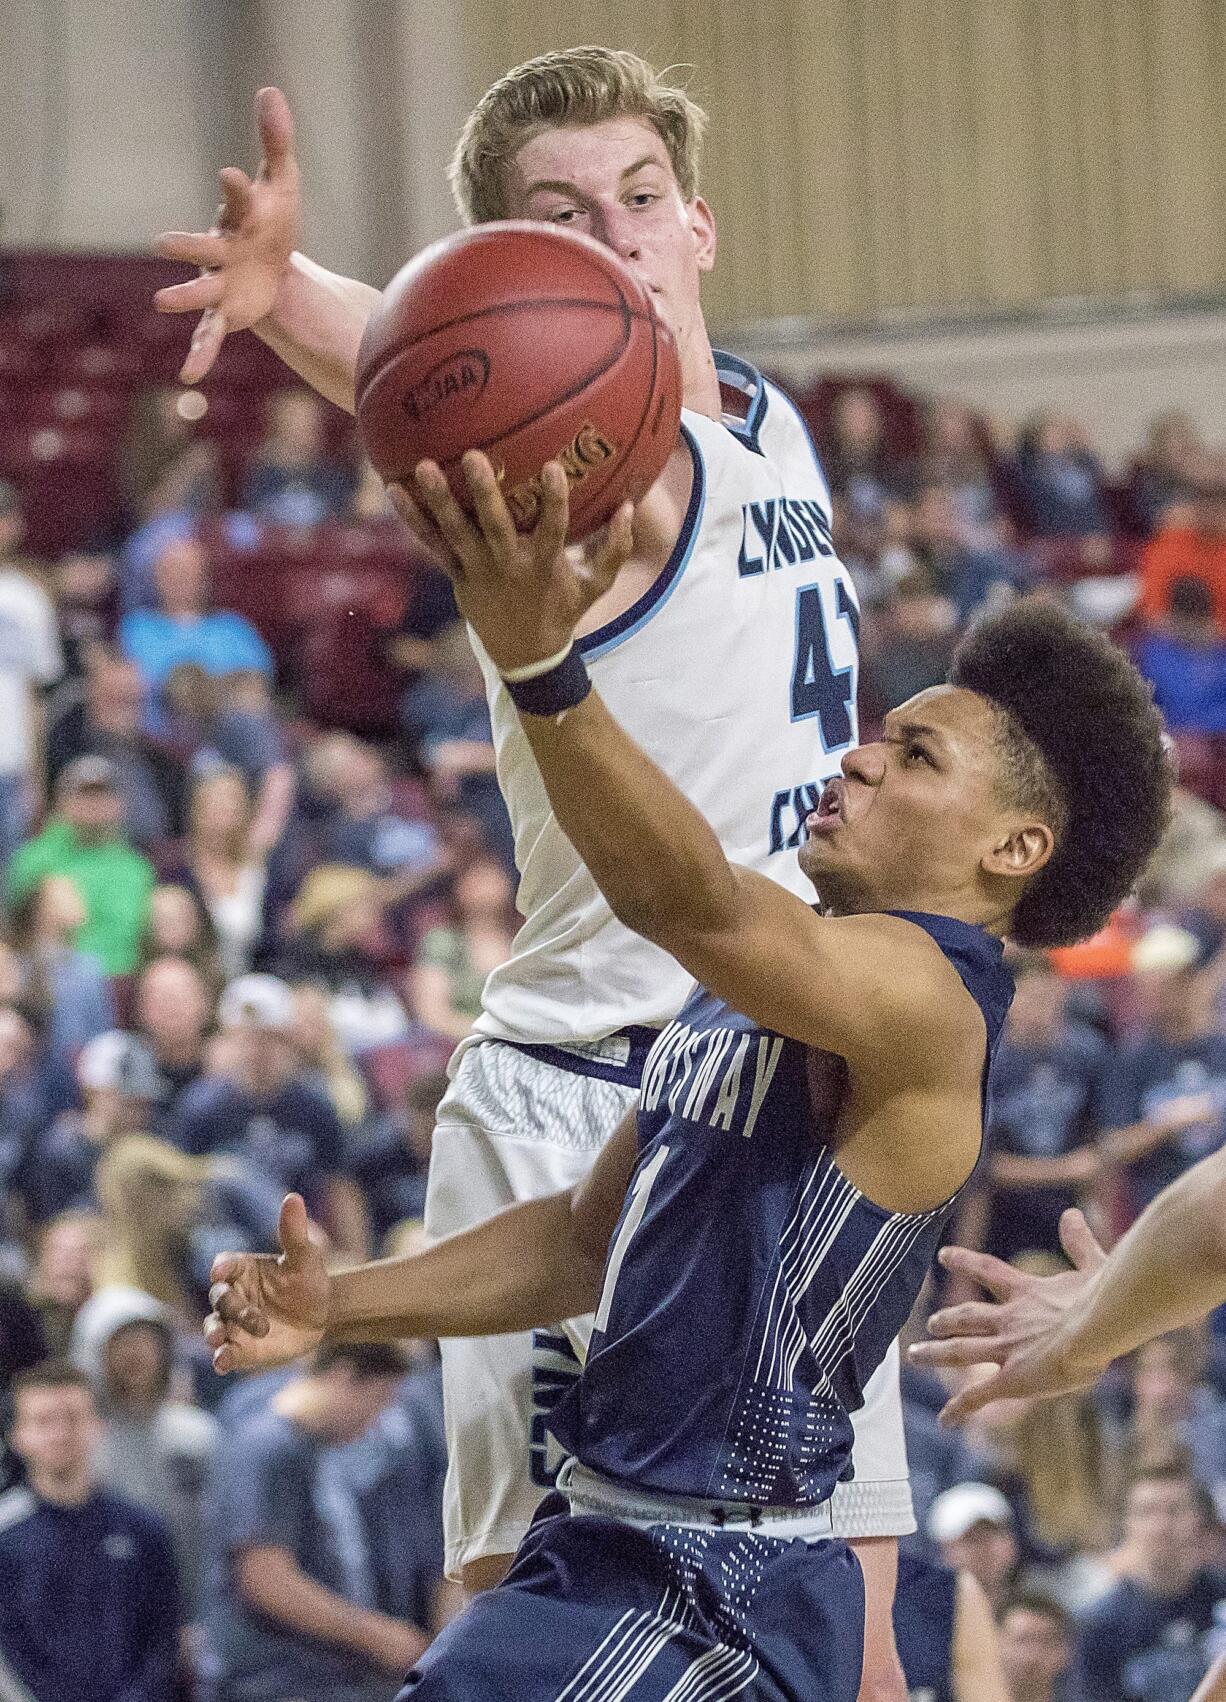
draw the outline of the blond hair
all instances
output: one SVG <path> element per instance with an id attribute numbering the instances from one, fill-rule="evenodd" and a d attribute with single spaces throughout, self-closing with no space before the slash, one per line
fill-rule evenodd
<path id="1" fill-rule="evenodd" d="M 620 117 L 643 119 L 655 129 L 665 146 L 683 199 L 689 203 L 697 195 L 702 144 L 708 116 L 680 88 L 664 83 L 653 67 L 635 53 L 596 46 L 584 46 L 543 54 L 506 73 L 483 96 L 465 124 L 452 163 L 450 175 L 455 200 L 465 224 L 474 224 L 507 218 L 502 169 L 527 141 L 544 129 L 559 126 L 585 126 Z"/>

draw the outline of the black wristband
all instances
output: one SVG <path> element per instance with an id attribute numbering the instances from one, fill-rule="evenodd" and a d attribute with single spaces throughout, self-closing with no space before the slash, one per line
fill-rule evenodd
<path id="1" fill-rule="evenodd" d="M 555 716 L 577 705 L 589 694 L 592 684 L 578 647 L 572 647 L 562 661 L 547 672 L 527 680 L 503 680 L 506 690 L 520 712 L 540 716 Z"/>

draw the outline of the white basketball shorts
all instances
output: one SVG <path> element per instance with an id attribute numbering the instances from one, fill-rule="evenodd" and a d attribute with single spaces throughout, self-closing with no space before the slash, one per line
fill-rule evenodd
<path id="1" fill-rule="evenodd" d="M 465 1046 L 455 1062 L 453 1080 L 439 1108 L 430 1163 L 425 1224 L 434 1239 L 471 1227 L 513 1203 L 573 1187 L 588 1173 L 599 1151 L 637 1099 L 637 1086 L 584 1073 L 597 1047 L 571 1059 L 554 1048 L 521 1049 L 493 1039 Z M 590 1317 L 559 1322 L 552 1330 L 441 1343 L 448 1459 L 444 1506 L 447 1573 L 454 1578 L 475 1559 L 514 1554 L 562 1460 L 547 1430 L 548 1412 L 579 1371 L 593 1322 Z M 855 1418 L 854 1481 L 836 1489 L 834 1504 L 836 1536 L 898 1536 L 914 1530 L 898 1384 L 896 1348 L 867 1385 L 865 1404 Z"/>

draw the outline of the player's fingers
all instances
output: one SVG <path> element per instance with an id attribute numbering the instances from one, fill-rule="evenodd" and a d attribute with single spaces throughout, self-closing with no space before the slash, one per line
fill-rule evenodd
<path id="1" fill-rule="evenodd" d="M 950 1245 L 940 1250 L 940 1263 L 950 1272 L 969 1277 L 998 1299 L 1008 1298 L 1025 1285 L 1027 1279 L 1023 1274 L 994 1256 Z"/>
<path id="2" fill-rule="evenodd" d="M 1059 1237 L 1064 1251 L 1075 1267 L 1082 1271 L 1094 1271 L 1105 1262 L 1107 1256 L 1082 1212 L 1076 1208 L 1069 1208 L 1062 1214 L 1059 1224 Z"/>
<path id="3" fill-rule="evenodd" d="M 225 238 L 219 234 L 172 231 L 161 233 L 154 241 L 155 252 L 162 258 L 184 262 L 203 268 L 220 266 L 225 258 L 226 245 Z"/>
<path id="4" fill-rule="evenodd" d="M 463 579 L 462 565 L 452 555 L 433 520 L 418 503 L 405 485 L 393 483 L 386 487 L 391 505 L 436 562 L 454 579 Z"/>
<path id="5" fill-rule="evenodd" d="M 634 545 L 633 527 L 634 509 L 632 502 L 625 502 L 618 510 L 598 541 L 590 556 L 594 577 L 600 582 L 611 584 L 622 567 L 633 553 Z"/>
<path id="6" fill-rule="evenodd" d="M 215 1313 L 210 1313 L 205 1320 L 202 1332 L 208 1346 L 214 1350 L 223 1345 L 228 1339 L 228 1327 L 222 1319 Z"/>
<path id="7" fill-rule="evenodd" d="M 297 164 L 295 154 L 295 128 L 292 113 L 284 93 L 275 86 L 260 88 L 256 96 L 256 115 L 263 154 L 265 175 L 272 181 L 284 181 L 297 174 Z"/>
<path id="8" fill-rule="evenodd" d="M 998 1333 L 1000 1322 L 1000 1307 L 992 1303 L 969 1301 L 939 1310 L 929 1318 L 927 1326 L 929 1336 L 935 1339 L 959 1336 L 982 1338 Z"/>
<path id="9" fill-rule="evenodd" d="M 199 312 L 219 305 L 224 289 L 224 279 L 220 273 L 211 272 L 206 275 L 160 289 L 155 294 L 153 299 L 156 310 L 166 313 Z"/>
<path id="10" fill-rule="evenodd" d="M 223 1376 L 238 1367 L 238 1357 L 232 1345 L 227 1342 L 215 1350 L 212 1357 L 213 1368 L 216 1373 Z"/>
<path id="11" fill-rule="evenodd" d="M 235 167 L 227 167 L 220 172 L 219 177 L 223 198 L 217 223 L 222 230 L 231 230 L 239 228 L 250 209 L 252 196 L 252 184 L 246 173 Z"/>
<path id="12" fill-rule="evenodd" d="M 223 313 L 214 307 L 203 313 L 193 333 L 188 355 L 180 371 L 180 379 L 183 383 L 190 384 L 199 382 L 213 366 L 228 331 L 228 323 Z"/>
<path id="13" fill-rule="evenodd" d="M 460 507 L 441 468 L 434 461 L 424 460 L 417 465 L 415 483 L 418 498 L 430 515 L 450 550 L 460 561 L 467 575 L 478 577 L 490 567 L 488 554 L 481 536 Z"/>
<path id="14" fill-rule="evenodd" d="M 569 482 L 560 461 L 550 460 L 541 470 L 542 499 L 540 515 L 533 532 L 534 553 L 539 564 L 553 562 L 564 548 L 569 524 Z"/>
<path id="15" fill-rule="evenodd" d="M 262 1337 L 268 1334 L 270 1326 L 267 1317 L 260 1308 L 251 1304 L 241 1290 L 228 1283 L 214 1283 L 210 1290 L 209 1300 L 212 1311 L 225 1325 L 237 1327 L 256 1337 Z"/>
<path id="16" fill-rule="evenodd" d="M 310 1224 L 304 1200 L 299 1193 L 289 1193 L 283 1200 L 280 1210 L 278 1228 L 278 1239 L 288 1264 L 293 1266 L 316 1252 L 310 1237 Z"/>
<path id="17" fill-rule="evenodd" d="M 469 451 L 464 455 L 462 464 L 465 477 L 486 542 L 505 559 L 512 559 L 519 551 L 519 537 L 492 466 L 488 458 L 479 451 Z"/>
<path id="18" fill-rule="evenodd" d="M 215 1256 L 210 1269 L 210 1283 L 214 1284 L 231 1282 L 239 1276 L 243 1261 L 248 1256 L 241 1253 L 226 1251 Z"/>

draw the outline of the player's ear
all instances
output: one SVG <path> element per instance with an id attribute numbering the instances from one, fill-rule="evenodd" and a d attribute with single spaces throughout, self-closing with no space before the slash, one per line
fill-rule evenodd
<path id="1" fill-rule="evenodd" d="M 697 197 L 688 205 L 689 225 L 694 242 L 699 271 L 710 272 L 714 266 L 717 244 L 717 234 L 714 216 L 709 206 L 702 197 Z"/>
<path id="2" fill-rule="evenodd" d="M 1047 824 L 1036 820 L 1013 826 L 1001 836 L 980 861 L 985 873 L 1017 879 L 1026 879 L 1036 874 L 1049 860 L 1054 849 L 1054 834 Z"/>

